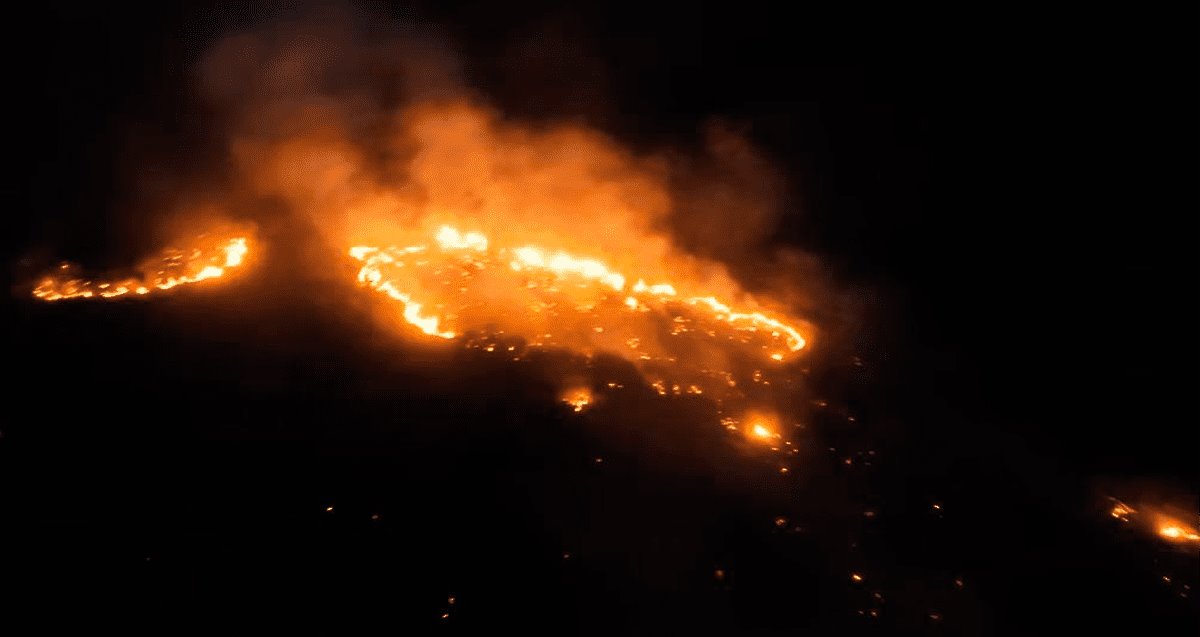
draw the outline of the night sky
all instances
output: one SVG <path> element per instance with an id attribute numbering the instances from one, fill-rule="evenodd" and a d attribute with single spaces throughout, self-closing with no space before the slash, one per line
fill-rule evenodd
<path id="1" fill-rule="evenodd" d="M 8 411 L 0 420 L 0 608 L 33 613 L 44 628 L 67 622 L 172 633 L 210 624 L 217 630 L 325 626 L 342 632 L 544 630 L 560 633 L 847 634 L 1038 634 L 1068 630 L 1194 629 L 1200 624 L 1198 552 L 1135 533 L 1107 516 L 1106 496 L 1167 500 L 1197 517 L 1197 464 L 1197 78 L 1196 15 L 1021 3 L 1000 6 L 801 4 L 786 11 L 765 2 L 368 4 L 372 19 L 424 25 L 459 56 L 468 86 L 514 120 L 583 122 L 638 150 L 692 147 L 714 119 L 744 132 L 787 180 L 784 210 L 764 243 L 813 255 L 836 293 L 815 320 L 836 326 L 813 356 L 809 381 L 836 414 L 812 419 L 801 475 L 789 481 L 694 425 L 705 416 L 645 394 L 577 418 L 557 402 L 545 379 L 577 362 L 551 351 L 517 367 L 464 349 L 450 365 L 429 365 L 422 352 L 312 290 L 287 289 L 275 272 L 143 302 L 40 305 L 28 296 L 34 275 L 64 257 L 100 269 L 131 262 L 158 246 L 146 228 L 186 177 L 221 158 L 220 119 L 195 100 L 193 67 L 216 39 L 299 11 L 275 4 L 188 3 L 143 9 L 82 4 L 10 8 L 3 46 L 8 109 L 4 197 Z M 611 360 L 612 371 L 637 386 L 635 371 Z"/>

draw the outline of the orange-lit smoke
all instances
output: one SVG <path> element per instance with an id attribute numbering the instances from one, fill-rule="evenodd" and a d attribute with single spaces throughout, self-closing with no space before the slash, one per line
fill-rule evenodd
<path id="1" fill-rule="evenodd" d="M 753 397 L 790 383 L 777 377 L 804 353 L 815 331 L 788 303 L 803 286 L 758 241 L 770 221 L 779 178 L 746 140 L 724 130 L 709 130 L 708 156 L 684 158 L 678 152 L 636 152 L 599 131 L 575 122 L 529 122 L 510 119 L 459 82 L 457 62 L 432 40 L 408 33 L 379 34 L 380 23 L 324 14 L 317 19 L 288 22 L 221 40 L 200 63 L 201 94 L 228 127 L 228 171 L 206 196 L 231 209 L 284 211 L 257 219 L 301 263 L 276 270 L 298 278 L 283 285 L 326 297 L 351 291 L 350 283 L 374 290 L 372 309 L 403 338 L 454 342 L 518 357 L 531 348 L 559 348 L 587 358 L 610 353 L 632 362 L 658 394 L 737 400 L 728 413 L 742 414 Z M 140 294 L 222 276 L 255 246 L 253 240 L 236 236 L 152 260 L 132 277 L 94 280 L 58 273 L 39 283 L 34 295 L 45 299 Z M 756 272 L 754 295 L 730 273 L 735 259 L 740 273 Z M 792 283 L 784 295 L 773 294 L 782 279 Z"/>
<path id="2" fill-rule="evenodd" d="M 704 173 L 706 184 L 720 184 L 721 215 L 698 215 L 693 223 L 707 226 L 679 241 L 671 229 L 688 228 L 695 201 L 681 196 L 674 155 L 634 152 L 603 133 L 574 122 L 529 123 L 510 119 L 456 83 L 456 64 L 437 47 L 415 37 L 363 37 L 351 22 L 328 20 L 321 23 L 288 24 L 220 42 L 203 63 L 206 97 L 229 111 L 235 124 L 230 149 L 240 185 L 254 196 L 280 202 L 319 233 L 326 255 L 310 266 L 330 281 L 340 276 L 380 292 L 378 310 L 404 337 L 506 341 L 504 352 L 527 347 L 556 347 L 587 355 L 612 353 L 634 362 L 661 393 L 702 393 L 739 384 L 733 370 L 758 366 L 778 366 L 796 358 L 812 337 L 813 328 L 780 303 L 748 292 L 720 262 L 694 256 L 697 236 L 721 242 L 720 224 L 728 227 L 742 259 L 756 262 L 772 284 L 788 276 L 737 227 L 763 219 L 765 189 L 738 185 L 777 180 L 751 146 L 726 132 L 709 148 L 736 179 L 721 185 L 721 173 Z"/>

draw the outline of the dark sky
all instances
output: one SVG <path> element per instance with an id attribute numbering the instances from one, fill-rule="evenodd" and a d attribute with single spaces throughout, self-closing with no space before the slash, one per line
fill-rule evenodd
<path id="1" fill-rule="evenodd" d="M 1050 7 L 1041 2 L 996 5 L 799 3 L 785 11 L 770 3 L 615 2 L 571 4 L 458 2 L 372 7 L 400 19 L 429 20 L 462 53 L 468 81 L 513 118 L 571 118 L 595 125 L 638 149 L 695 144 L 702 126 L 716 116 L 739 125 L 784 171 L 791 187 L 790 207 L 772 240 L 817 254 L 843 289 L 861 290 L 865 298 L 857 347 L 879 363 L 870 394 L 902 424 L 910 448 L 1013 447 L 1014 474 L 1039 477 L 1025 462 L 1083 478 L 1149 479 L 1191 490 L 1200 489 L 1197 467 L 1197 207 L 1197 16 L 1144 8 Z M 158 195 L 131 190 L 208 152 L 204 114 L 192 100 L 190 66 L 213 39 L 288 9 L 192 2 L 147 8 L 57 4 L 8 10 L 3 48 L 7 115 L 4 242 L 13 286 L 29 263 L 53 254 L 93 263 L 120 263 L 143 247 L 120 237 L 135 223 L 126 210 Z M 248 449 L 271 449 L 270 443 L 240 441 Z M 129 159 L 159 157 L 152 166 Z M 12 344 L 30 335 L 9 333 Z"/>

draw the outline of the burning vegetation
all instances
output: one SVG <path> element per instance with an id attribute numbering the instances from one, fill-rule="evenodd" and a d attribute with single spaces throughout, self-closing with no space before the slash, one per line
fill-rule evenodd
<path id="1" fill-rule="evenodd" d="M 250 249 L 248 237 L 242 236 L 228 238 L 203 235 L 194 240 L 187 249 L 167 248 L 158 255 L 146 260 L 131 273 L 111 275 L 94 278 L 84 276 L 74 264 L 64 263 L 42 277 L 33 289 L 32 296 L 45 301 L 56 301 L 69 299 L 114 298 L 129 295 L 142 296 L 188 284 L 221 278 L 231 269 L 241 266 Z"/>
<path id="2" fill-rule="evenodd" d="M 347 21 L 329 20 L 274 27 L 225 39 L 199 65 L 202 97 L 227 115 L 227 151 L 232 183 L 204 195 L 226 209 L 286 211 L 262 225 L 287 225 L 302 244 L 303 264 L 278 270 L 379 292 L 371 310 L 401 338 L 446 340 L 519 359 L 531 350 L 561 350 L 585 358 L 612 354 L 632 363 L 655 393 L 713 401 L 719 408 L 712 422 L 739 422 L 754 408 L 781 414 L 802 381 L 796 362 L 805 355 L 816 329 L 801 318 L 812 294 L 793 254 L 768 245 L 767 238 L 780 203 L 780 180 L 769 163 L 743 138 L 715 125 L 707 132 L 703 151 L 637 150 L 579 122 L 529 122 L 507 118 L 462 86 L 454 59 L 416 34 L 363 37 Z M 256 245 L 246 236 L 224 236 L 166 252 L 128 276 L 91 279 L 58 269 L 36 284 L 33 295 L 43 300 L 139 295 L 226 276 Z M 588 379 L 597 392 L 615 392 L 608 377 Z M 377 68 L 397 68 L 385 92 Z M 569 401 L 578 412 L 592 402 Z M 561 392 L 579 386 L 563 381 Z"/>
<path id="3" fill-rule="evenodd" d="M 1110 498 L 1111 506 L 1109 513 L 1111 517 L 1123 523 L 1132 524 L 1163 541 L 1182 546 L 1200 546 L 1200 533 L 1195 526 L 1184 521 L 1182 516 L 1169 512 L 1165 508 L 1148 504 L 1140 505 L 1135 508 L 1116 498 Z"/>

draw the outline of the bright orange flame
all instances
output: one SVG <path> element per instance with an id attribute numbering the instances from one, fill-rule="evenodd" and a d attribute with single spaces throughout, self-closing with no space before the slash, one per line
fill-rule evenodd
<path id="1" fill-rule="evenodd" d="M 486 251 L 488 246 L 487 238 L 482 233 L 476 232 L 461 233 L 455 228 L 448 226 L 442 226 L 436 236 L 437 243 L 444 249 L 456 249 Z"/>
<path id="2" fill-rule="evenodd" d="M 1143 504 L 1135 508 L 1115 498 L 1109 498 L 1113 505 L 1109 512 L 1110 516 L 1123 522 L 1129 522 L 1137 517 L 1135 526 L 1147 532 L 1151 532 L 1161 539 L 1176 543 L 1200 542 L 1200 533 L 1197 529 L 1171 514 L 1166 512 L 1166 508 Z"/>
<path id="3" fill-rule="evenodd" d="M 1181 521 L 1159 513 L 1156 517 L 1156 527 L 1158 535 L 1167 540 L 1178 543 L 1193 542 L 1200 542 L 1200 535 L 1195 528 L 1189 526 Z"/>
<path id="4" fill-rule="evenodd" d="M 393 282 L 384 277 L 383 268 L 396 263 L 402 263 L 403 255 L 424 252 L 425 248 L 422 246 L 399 249 L 391 248 L 384 250 L 366 247 L 353 247 L 348 254 L 364 263 L 358 274 L 359 282 L 386 294 L 404 305 L 403 318 L 426 334 L 448 339 L 454 338 L 456 334 L 452 331 L 439 329 L 440 317 L 422 315 L 422 304 L 412 299 L 409 294 L 398 289 Z"/>
<path id="5" fill-rule="evenodd" d="M 1124 521 L 1128 521 L 1130 515 L 1137 513 L 1137 510 L 1114 498 L 1114 505 L 1110 513 L 1111 517 Z"/>
<path id="6" fill-rule="evenodd" d="M 160 257 L 147 261 L 138 275 L 115 279 L 91 280 L 74 275 L 75 267 L 65 262 L 53 273 L 43 277 L 33 291 L 33 297 L 47 301 L 86 298 L 112 298 L 128 294 L 145 295 L 156 290 L 167 290 L 177 286 L 222 277 L 228 269 L 242 265 L 249 250 L 248 239 L 244 237 L 236 237 L 214 243 L 198 239 L 198 245 L 186 251 L 171 249 L 165 250 Z"/>
<path id="7" fill-rule="evenodd" d="M 746 415 L 744 419 L 746 426 L 745 435 L 752 440 L 759 443 L 774 444 L 782 437 L 778 432 L 778 418 L 771 414 L 754 411 Z M 736 429 L 737 419 L 727 418 L 722 422 L 730 429 Z"/>
<path id="8" fill-rule="evenodd" d="M 592 259 L 581 259 L 562 251 L 549 254 L 543 249 L 531 246 L 525 246 L 512 250 L 514 259 L 509 265 L 518 272 L 524 268 L 534 268 L 548 270 L 554 273 L 560 278 L 575 275 L 587 280 L 598 281 L 617 291 L 623 290 L 625 283 L 625 276 L 611 271 L 602 262 Z"/>
<path id="9" fill-rule="evenodd" d="M 690 331 L 683 311 L 685 307 L 695 308 L 706 321 L 723 323 L 744 335 L 741 342 L 761 334 L 764 348 L 771 342 L 796 353 L 807 344 L 797 329 L 782 320 L 757 312 L 740 312 L 711 296 L 681 296 L 672 284 L 646 285 L 642 279 L 627 287 L 628 278 L 597 259 L 573 255 L 565 251 L 528 245 L 493 249 L 488 237 L 479 232 L 464 232 L 445 224 L 436 233 L 434 246 L 423 244 L 401 247 L 356 246 L 349 249 L 349 256 L 363 263 L 358 273 L 358 281 L 404 304 L 403 318 L 426 334 L 450 339 L 465 330 L 482 328 L 468 324 L 453 330 L 447 323 L 466 323 L 463 311 L 482 300 L 517 296 L 517 312 L 526 310 L 532 314 L 558 312 L 569 301 L 580 314 L 599 313 L 598 306 L 610 303 L 609 290 L 626 294 L 618 300 L 626 312 L 670 311 L 675 317 L 674 336 Z M 484 279 L 492 289 L 482 290 L 474 300 L 469 295 L 474 279 Z M 566 299 L 550 299 L 533 291 L 540 290 L 550 294 L 561 293 Z M 720 335 L 707 327 L 708 336 L 730 340 L 733 335 Z M 418 301 L 418 290 L 437 300 Z M 508 276 L 495 266 L 500 263 L 508 263 Z M 590 329 L 598 334 L 604 333 L 606 326 L 596 325 Z M 777 361 L 784 359 L 778 350 L 767 357 Z M 530 336 L 552 338 L 542 330 L 537 330 Z M 510 286 L 508 291 L 495 288 L 501 285 Z"/>
<path id="10" fill-rule="evenodd" d="M 718 318 L 733 323 L 746 323 L 750 327 L 742 328 L 754 331 L 761 328 L 770 330 L 773 337 L 778 338 L 781 334 L 785 335 L 788 348 L 792 351 L 798 351 L 806 346 L 806 341 L 797 330 L 778 320 L 766 316 L 759 312 L 744 313 L 740 312 L 735 312 L 728 306 L 714 298 L 710 297 L 693 297 L 686 300 L 690 304 L 704 304 L 711 308 Z"/>
<path id="11" fill-rule="evenodd" d="M 592 402 L 592 396 L 590 391 L 586 388 L 574 388 L 563 393 L 561 400 L 572 407 L 574 412 L 579 413 L 588 407 Z"/>

